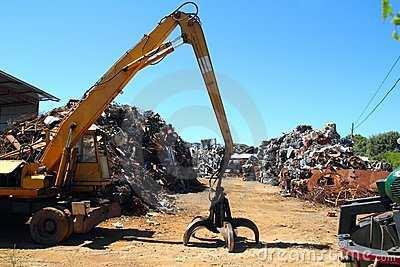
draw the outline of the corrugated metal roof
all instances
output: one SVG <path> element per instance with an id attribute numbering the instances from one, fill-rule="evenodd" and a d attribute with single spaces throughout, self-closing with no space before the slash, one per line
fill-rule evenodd
<path id="1" fill-rule="evenodd" d="M 19 79 L 15 77 L 0 70 L 0 105 L 6 105 L 15 104 L 23 102 L 32 103 L 39 101 L 44 101 L 48 100 L 55 101 L 59 101 L 58 98 L 42 90 Z"/>

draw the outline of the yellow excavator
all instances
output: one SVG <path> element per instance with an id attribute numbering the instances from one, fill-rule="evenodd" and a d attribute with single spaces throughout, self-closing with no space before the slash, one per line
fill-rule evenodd
<path id="1" fill-rule="evenodd" d="M 185 245 L 189 245 L 189 240 L 196 230 L 204 227 L 216 233 L 222 233 L 229 251 L 234 251 L 236 231 L 236 227 L 247 227 L 254 231 L 256 243 L 259 239 L 259 233 L 256 225 L 248 219 L 232 217 L 227 199 L 221 184 L 223 175 L 233 150 L 233 143 L 206 42 L 197 13 L 198 9 L 195 3 L 187 2 L 160 21 L 153 31 L 143 37 L 139 43 L 121 57 L 84 95 L 49 137 L 40 160 L 33 162 L 25 160 L 0 160 L 0 213 L 31 215 L 30 226 L 31 238 L 39 244 L 54 245 L 68 238 L 73 233 L 86 233 L 102 221 L 108 218 L 120 216 L 121 210 L 119 202 L 99 197 L 98 192 L 111 183 L 106 153 L 97 140 L 101 139 L 94 123 L 108 106 L 118 95 L 137 72 L 148 66 L 156 64 L 182 44 L 189 44 L 193 47 L 225 144 L 224 156 L 219 171 L 210 178 L 212 194 L 209 217 L 196 217 L 189 225 L 184 234 L 183 241 Z M 178 25 L 181 29 L 181 36 L 173 41 L 165 41 Z M 180 10 L 187 5 L 194 5 L 195 13 L 187 13 Z"/>

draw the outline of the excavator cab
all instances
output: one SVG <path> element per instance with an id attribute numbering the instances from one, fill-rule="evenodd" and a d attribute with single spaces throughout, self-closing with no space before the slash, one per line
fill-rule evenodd
<path id="1" fill-rule="evenodd" d="M 103 186 L 110 184 L 110 176 L 108 163 L 105 144 L 105 137 L 96 125 L 92 125 L 86 133 L 82 136 L 75 149 L 72 149 L 72 157 L 75 158 L 76 166 L 72 166 L 73 174 L 72 190 L 75 192 L 92 192 Z"/>

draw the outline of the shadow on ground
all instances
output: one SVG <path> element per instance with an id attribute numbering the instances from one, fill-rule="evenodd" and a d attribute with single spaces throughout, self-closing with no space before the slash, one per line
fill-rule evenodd
<path id="1" fill-rule="evenodd" d="M 113 243 L 119 241 L 133 241 L 139 238 L 152 238 L 154 234 L 154 231 L 134 229 L 113 229 L 97 227 L 87 234 L 74 234 L 67 240 L 61 243 L 62 246 L 81 246 L 96 250 L 103 250 Z M 7 229 L 0 232 L 0 249 L 13 249 L 14 247 L 18 249 L 44 249 L 49 247 L 47 246 L 39 245 L 34 243 L 30 238 L 29 225 L 21 223 L 22 224 L 3 220 L 0 224 L 1 229 Z"/>
<path id="2" fill-rule="evenodd" d="M 63 246 L 80 246 L 89 248 L 95 250 L 103 250 L 112 244 L 119 241 L 134 241 L 146 243 L 158 244 L 175 245 L 182 246 L 182 241 L 160 240 L 153 238 L 155 232 L 150 230 L 130 229 L 118 229 L 97 227 L 87 234 L 74 234 L 66 241 L 60 244 Z M 31 240 L 29 230 L 29 225 L 4 218 L 0 222 L 0 226 L 3 230 L 0 233 L 0 249 L 13 249 L 14 247 L 18 249 L 43 249 L 49 247 L 36 244 Z M 235 253 L 241 253 L 249 249 L 275 248 L 284 249 L 297 248 L 325 250 L 330 248 L 329 244 L 288 242 L 279 241 L 275 242 L 262 242 L 257 244 L 252 240 L 241 237 L 237 237 L 235 247 Z M 224 247 L 224 241 L 220 239 L 212 239 L 196 237 L 192 237 L 189 247 L 208 248 L 214 249 Z"/>
<path id="3" fill-rule="evenodd" d="M 182 241 L 160 240 L 153 238 L 155 231 L 132 229 L 115 229 L 109 228 L 97 227 L 87 234 L 74 234 L 67 240 L 59 244 L 62 246 L 77 246 L 86 247 L 95 250 L 103 250 L 112 244 L 119 241 L 134 241 L 146 243 L 173 245 L 183 246 Z M 0 249 L 44 249 L 49 247 L 36 244 L 31 240 L 29 230 L 29 225 L 12 221 L 2 220 L 0 224 L 0 228 L 7 229 L 0 232 Z M 212 239 L 193 237 L 188 247 L 209 248 L 215 248 L 213 249 L 224 247 L 224 241 L 220 239 Z M 266 247 L 262 244 L 258 245 L 245 238 L 238 237 L 235 247 L 235 253 L 241 253 L 248 249 L 259 248 Z"/>
<path id="4" fill-rule="evenodd" d="M 324 250 L 330 249 L 332 247 L 328 244 L 310 243 L 306 243 L 290 242 L 276 241 L 278 242 L 263 243 L 262 246 L 266 248 L 278 248 L 282 249 L 297 248 L 309 249 Z"/>
<path id="5" fill-rule="evenodd" d="M 222 248 L 225 246 L 225 242 L 220 239 L 212 239 L 195 237 L 189 242 L 188 247 L 204 248 L 213 249 Z M 265 247 L 261 243 L 257 244 L 245 238 L 238 238 L 235 244 L 235 249 L 234 253 L 241 253 L 249 249 L 260 249 Z M 134 237 L 133 240 L 140 242 L 146 243 L 159 244 L 176 245 L 183 246 L 182 241 L 178 241 L 160 240 L 137 237 Z"/>

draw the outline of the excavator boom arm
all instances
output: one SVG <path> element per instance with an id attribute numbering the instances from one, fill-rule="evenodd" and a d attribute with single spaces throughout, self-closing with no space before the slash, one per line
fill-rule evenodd
<path id="1" fill-rule="evenodd" d="M 68 137 L 71 127 L 75 124 L 71 138 L 71 146 L 75 145 L 83 135 L 107 107 L 117 96 L 122 91 L 125 86 L 140 69 L 140 64 L 136 64 L 135 68 L 131 67 L 126 70 L 123 69 L 130 64 L 136 62 L 144 56 L 162 45 L 162 43 L 174 29 L 177 25 L 176 21 L 171 18 L 167 18 L 160 23 L 149 35 L 145 35 L 139 43 L 133 48 L 125 53 L 102 77 L 95 85 L 86 92 L 83 98 L 70 114 L 62 121 L 56 134 L 47 146 L 41 159 L 42 164 L 49 170 L 57 171 Z"/>
<path id="2" fill-rule="evenodd" d="M 42 157 L 41 162 L 49 170 L 60 172 L 59 167 L 64 165 L 62 160 L 66 147 L 73 147 L 107 107 L 117 96 L 138 71 L 164 57 L 174 50 L 173 43 L 169 42 L 164 43 L 167 38 L 174 29 L 179 25 L 182 32 L 182 38 L 184 42 L 192 45 L 218 122 L 225 144 L 225 152 L 224 161 L 221 170 L 225 167 L 230 158 L 233 148 L 233 144 L 227 120 L 210 57 L 203 32 L 198 17 L 193 14 L 176 11 L 161 20 L 157 27 L 150 33 L 144 36 L 137 45 L 122 56 L 103 76 L 95 85 L 86 92 L 83 98 L 65 119 L 61 123 L 59 128 L 56 134 L 47 146 Z"/>
<path id="3" fill-rule="evenodd" d="M 223 103 L 220 94 L 215 74 L 203 31 L 199 22 L 195 17 L 191 20 L 187 20 L 180 24 L 182 31 L 182 35 L 184 42 L 189 43 L 192 45 L 201 72 L 214 110 L 225 145 L 225 153 L 224 158 L 225 164 L 227 164 L 233 151 L 233 143 Z"/>

